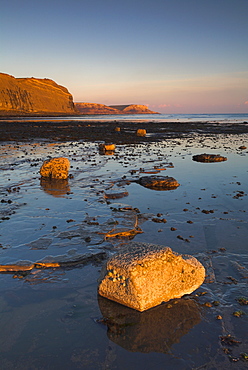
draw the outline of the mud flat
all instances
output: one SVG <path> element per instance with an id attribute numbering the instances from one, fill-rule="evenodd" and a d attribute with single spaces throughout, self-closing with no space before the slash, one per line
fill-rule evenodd
<path id="1" fill-rule="evenodd" d="M 136 143 L 162 140 L 171 137 L 178 137 L 191 136 L 196 133 L 205 134 L 239 134 L 248 133 L 248 122 L 238 123 L 226 123 L 188 122 L 184 123 L 170 122 L 162 122 L 136 121 L 130 122 L 120 121 L 93 121 L 71 120 L 68 118 L 51 120 L 45 119 L 40 120 L 36 119 L 32 120 L 23 118 L 15 118 L 11 119 L 0 119 L 0 141 L 17 140 L 27 141 L 40 138 L 59 141 L 78 140 L 90 141 L 103 140 L 107 142 L 119 143 Z M 145 137 L 136 135 L 137 129 L 145 129 L 147 133 Z M 115 131 L 116 127 L 120 127 L 120 131 Z"/>
<path id="2" fill-rule="evenodd" d="M 1 176 L 0 181 L 0 292 L 0 320 L 1 366 L 7 369 L 26 369 L 28 364 L 34 368 L 105 369 L 155 369 L 232 368 L 247 369 L 248 298 L 247 293 L 248 271 L 247 236 L 248 230 L 248 195 L 247 149 L 248 137 L 246 125 L 213 126 L 200 123 L 191 126 L 178 124 L 110 123 L 52 122 L 34 121 L 27 123 L 0 121 L 1 132 L 0 159 Z M 207 276 L 202 286 L 190 295 L 166 303 L 142 313 L 97 296 L 97 282 L 102 266 L 108 258 L 129 244 L 131 239 L 139 243 L 153 243 L 170 247 L 176 252 L 195 256 L 205 267 Z M 39 169 L 45 159 L 64 156 L 70 160 L 69 178 L 58 183 L 40 178 Z M 155 174 L 175 178 L 181 186 L 171 190 L 153 190 L 140 185 L 139 178 Z M 194 162 L 191 157 L 201 152 L 226 156 L 228 161 L 211 163 Z M 99 152 L 99 142 L 104 140 L 116 144 L 115 152 L 107 155 Z M 147 137 L 137 137 L 134 132 L 141 126 L 147 130 Z M 115 126 L 121 127 L 121 131 L 115 132 Z"/>

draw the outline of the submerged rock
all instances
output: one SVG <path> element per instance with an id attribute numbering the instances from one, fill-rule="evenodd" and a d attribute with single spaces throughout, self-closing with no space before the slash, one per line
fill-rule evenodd
<path id="1" fill-rule="evenodd" d="M 138 181 L 139 184 L 145 187 L 150 188 L 156 190 L 169 190 L 177 188 L 180 184 L 172 177 L 166 176 L 143 176 L 145 177 L 141 177 Z"/>
<path id="2" fill-rule="evenodd" d="M 203 153 L 205 154 L 201 154 L 193 156 L 193 160 L 199 162 L 217 162 L 226 161 L 227 159 L 227 157 L 222 156 L 213 154 L 209 154 Z"/>
<path id="3" fill-rule="evenodd" d="M 144 311 L 148 309 L 175 298 L 179 298 L 186 294 L 190 294 L 202 284 L 205 278 L 205 269 L 197 259 L 191 256 L 185 255 L 180 255 L 174 252 L 168 247 L 151 244 L 141 243 L 130 243 L 130 245 L 109 259 L 102 270 L 98 290 L 99 294 L 104 297 L 140 311 Z"/>
<path id="4" fill-rule="evenodd" d="M 70 162 L 67 158 L 61 157 L 57 157 L 59 158 L 54 158 L 44 161 L 44 162 L 40 170 L 40 174 L 42 177 L 54 179 L 67 179 L 68 177 L 68 173 L 70 166 Z"/>

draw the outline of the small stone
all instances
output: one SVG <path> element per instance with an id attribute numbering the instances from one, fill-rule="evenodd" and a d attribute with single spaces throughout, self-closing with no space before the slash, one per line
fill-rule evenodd
<path id="1" fill-rule="evenodd" d="M 99 143 L 99 149 L 100 153 L 102 153 L 111 152 L 111 153 L 115 151 L 116 147 L 115 144 L 109 143 L 111 144 L 105 144 L 101 143 L 100 145 Z"/>
<path id="2" fill-rule="evenodd" d="M 142 136 L 142 137 L 146 136 L 146 130 L 144 129 L 137 129 L 136 134 L 138 136 Z"/>
<path id="3" fill-rule="evenodd" d="M 197 259 L 188 255 L 181 255 L 174 252 L 168 247 L 151 244 L 133 242 L 121 251 L 109 259 L 109 260 L 103 268 L 99 282 L 98 291 L 100 295 L 114 301 L 142 312 L 150 308 L 175 298 L 179 298 L 186 294 L 190 294 L 202 284 L 205 278 L 205 269 Z M 117 281 L 113 285 L 113 279 L 109 277 L 109 271 L 113 271 L 114 275 L 125 276 L 125 287 Z"/>

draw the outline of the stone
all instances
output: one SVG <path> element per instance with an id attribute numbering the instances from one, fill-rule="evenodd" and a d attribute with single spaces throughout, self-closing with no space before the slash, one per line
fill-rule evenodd
<path id="1" fill-rule="evenodd" d="M 197 259 L 192 256 L 186 255 L 181 255 L 174 252 L 168 247 L 151 244 L 133 242 L 121 251 L 110 258 L 102 270 L 99 281 L 98 290 L 99 294 L 104 297 L 129 307 L 137 310 L 141 312 L 161 304 L 175 298 L 181 298 L 183 295 L 192 293 L 195 290 L 204 282 L 205 276 L 205 269 Z"/>
<path id="2" fill-rule="evenodd" d="M 101 143 L 100 145 L 99 143 L 99 150 L 101 153 L 110 152 L 114 152 L 116 147 L 115 144 L 111 143 L 109 144 L 105 144 Z"/>
<path id="3" fill-rule="evenodd" d="M 222 156 L 213 154 L 209 154 L 203 153 L 205 154 L 201 154 L 193 156 L 193 160 L 199 162 L 208 162 L 206 163 L 217 162 L 226 161 L 227 159 L 227 157 Z"/>
<path id="4" fill-rule="evenodd" d="M 70 162 L 67 158 L 61 157 L 57 157 L 59 158 L 54 158 L 47 160 L 46 159 L 40 169 L 40 175 L 43 177 L 53 179 L 67 179 L 68 177 L 68 173 L 70 166 Z"/>
<path id="5" fill-rule="evenodd" d="M 166 176 L 142 176 L 138 181 L 139 184 L 145 187 L 156 190 L 169 190 L 177 188 L 180 184 L 172 177 Z"/>
<path id="6" fill-rule="evenodd" d="M 146 130 L 144 129 L 137 129 L 136 134 L 138 136 L 142 136 L 142 137 L 146 136 Z"/>

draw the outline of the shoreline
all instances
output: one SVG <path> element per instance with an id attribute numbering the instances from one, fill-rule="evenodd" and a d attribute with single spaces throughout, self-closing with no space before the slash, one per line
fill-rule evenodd
<path id="1" fill-rule="evenodd" d="M 88 141 L 104 141 L 108 143 L 112 142 L 117 144 L 134 143 L 165 140 L 167 138 L 171 138 L 190 137 L 195 134 L 208 134 L 212 135 L 219 134 L 241 134 L 248 133 L 248 122 L 238 123 L 221 123 L 199 122 L 169 122 L 133 121 L 124 121 L 118 120 L 112 121 L 86 120 L 57 119 L 59 120 L 40 119 L 24 120 L 26 119 L 0 120 L 0 141 L 25 141 L 45 139 L 55 141 L 75 141 L 79 140 Z M 148 134 L 143 137 L 136 136 L 136 131 L 140 128 L 145 129 Z M 120 128 L 119 132 L 114 131 L 116 127 Z"/>

